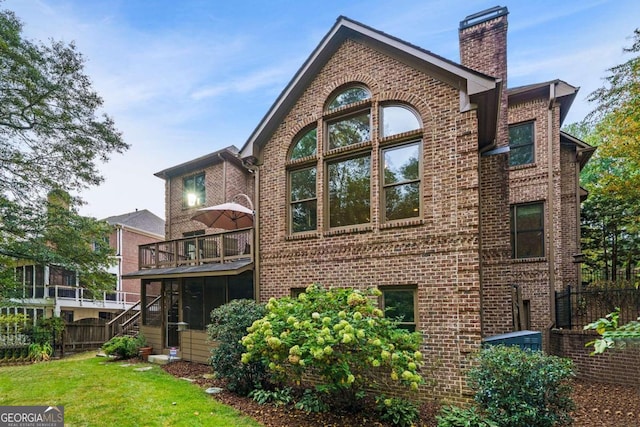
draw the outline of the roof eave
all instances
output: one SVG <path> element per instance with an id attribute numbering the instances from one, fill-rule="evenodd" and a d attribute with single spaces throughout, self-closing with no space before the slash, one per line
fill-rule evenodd
<path id="1" fill-rule="evenodd" d="M 154 176 L 164 179 L 185 174 L 191 171 L 194 171 L 225 160 L 236 162 L 237 164 L 242 165 L 242 162 L 238 156 L 237 152 L 237 148 L 233 146 L 229 146 L 220 150 L 202 156 L 174 166 L 170 167 L 158 172 L 154 173 Z"/>

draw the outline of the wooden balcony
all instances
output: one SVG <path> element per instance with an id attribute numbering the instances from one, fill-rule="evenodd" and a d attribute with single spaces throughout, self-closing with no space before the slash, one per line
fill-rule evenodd
<path id="1" fill-rule="evenodd" d="M 253 259 L 253 227 L 239 230 L 227 231 L 211 234 L 153 243 L 139 246 L 139 266 L 140 270 L 147 269 L 169 268 L 183 266 L 191 266 L 214 263 L 226 263 L 241 259 Z"/>

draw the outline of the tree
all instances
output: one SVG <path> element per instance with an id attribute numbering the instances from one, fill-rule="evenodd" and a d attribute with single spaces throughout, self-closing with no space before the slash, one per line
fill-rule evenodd
<path id="1" fill-rule="evenodd" d="M 588 266 L 606 273 L 606 278 L 615 279 L 622 268 L 626 269 L 627 278 L 636 266 L 640 247 L 640 160 L 640 56 L 636 55 L 627 61 L 608 70 L 609 74 L 605 79 L 605 85 L 589 95 L 589 100 L 598 105 L 582 123 L 569 126 L 566 131 L 599 148 L 583 170 L 581 177 L 582 184 L 589 192 L 589 196 L 583 205 L 583 248 Z M 623 51 L 634 54 L 640 53 L 640 29 L 634 32 L 634 44 Z"/>
<path id="2" fill-rule="evenodd" d="M 93 219 L 81 217 L 77 209 L 83 202 L 77 194 L 93 185 L 99 185 L 103 179 L 98 170 L 98 161 L 108 161 L 112 153 L 121 153 L 128 148 L 112 119 L 98 112 L 104 102 L 92 88 L 90 80 L 83 70 L 84 60 L 74 45 L 51 40 L 48 44 L 33 42 L 22 37 L 22 24 L 12 11 L 0 9 L 0 219 L 0 251 L 5 258 L 0 259 L 0 269 L 6 274 L 0 274 L 0 300 L 4 289 L 12 286 L 5 271 L 9 269 L 11 259 L 28 258 L 42 264 L 53 263 L 81 272 L 85 277 L 87 286 L 102 289 L 110 287 L 112 281 L 106 273 L 109 251 L 104 239 L 109 228 Z"/>

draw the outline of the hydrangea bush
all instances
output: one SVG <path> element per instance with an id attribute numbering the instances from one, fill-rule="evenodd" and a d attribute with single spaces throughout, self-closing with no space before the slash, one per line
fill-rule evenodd
<path id="1" fill-rule="evenodd" d="M 416 390 L 424 381 L 420 371 L 422 356 L 419 347 L 422 339 L 420 333 L 412 333 L 398 327 L 397 322 L 386 317 L 376 302 L 381 293 L 376 289 L 365 291 L 341 288 L 325 289 L 318 285 L 311 285 L 296 298 L 288 297 L 270 300 L 266 306 L 266 315 L 252 324 L 242 342 L 247 351 L 242 356 L 242 363 L 262 361 L 268 368 L 275 382 L 286 383 L 292 381 L 299 384 L 304 373 L 311 373 L 314 377 L 316 389 L 333 395 L 340 394 L 342 399 L 353 402 L 368 388 L 398 386 Z"/>

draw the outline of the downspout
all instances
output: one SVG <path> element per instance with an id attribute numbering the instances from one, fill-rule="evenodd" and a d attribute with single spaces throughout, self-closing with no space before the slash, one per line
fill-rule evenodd
<path id="1" fill-rule="evenodd" d="M 555 83 L 549 85 L 549 102 L 547 114 L 547 152 L 548 159 L 547 164 L 548 184 L 547 205 L 548 213 L 547 217 L 548 221 L 548 263 L 549 285 L 549 294 L 550 322 L 547 328 L 548 330 L 546 341 L 546 348 L 549 349 L 550 335 L 550 331 L 556 323 L 555 302 L 555 247 L 554 243 L 555 228 L 554 223 L 555 211 L 554 188 L 553 170 L 554 166 L 553 150 L 554 146 L 553 110 L 555 106 L 556 97 L 555 90 Z"/>
<path id="2" fill-rule="evenodd" d="M 260 253 L 260 241 L 259 237 L 260 233 L 260 223 L 259 219 L 260 203 L 260 180 L 259 165 L 258 165 L 243 161 L 243 166 L 253 175 L 253 184 L 254 186 L 252 207 L 254 215 L 254 219 L 252 231 L 252 246 L 253 266 L 254 264 L 253 272 L 254 294 L 255 299 L 258 303 L 260 300 L 260 285 L 259 281 L 260 275 L 260 265 L 259 261 Z"/>
<path id="3" fill-rule="evenodd" d="M 223 198 L 222 203 L 226 202 L 229 198 L 226 192 L 226 187 L 227 187 L 226 183 L 227 179 L 227 167 L 226 165 L 227 163 L 224 158 L 223 158 L 221 153 L 218 153 L 218 157 L 222 163 L 223 168 L 222 172 L 223 176 L 222 183 L 222 190 Z"/>
<path id="4" fill-rule="evenodd" d="M 260 205 L 260 196 L 259 198 L 260 190 L 260 170 L 258 166 L 253 166 L 252 169 L 254 173 L 254 224 L 253 237 L 255 246 L 253 255 L 254 259 L 254 289 L 256 301 L 260 302 L 260 261 L 259 263 L 260 255 L 260 223 L 259 219 Z"/>
<path id="5" fill-rule="evenodd" d="M 123 291 L 122 281 L 123 267 L 123 228 L 121 224 L 116 225 L 117 230 L 116 239 L 117 253 L 116 253 L 118 261 L 118 268 L 117 291 Z M 122 296 L 122 294 L 119 295 Z"/>
<path id="6" fill-rule="evenodd" d="M 165 233 L 165 240 L 170 240 L 172 235 L 171 213 L 172 191 L 171 192 L 172 186 L 171 177 L 167 177 L 166 183 L 167 189 L 167 193 L 168 193 L 166 202 L 165 211 L 166 220 Z"/>

